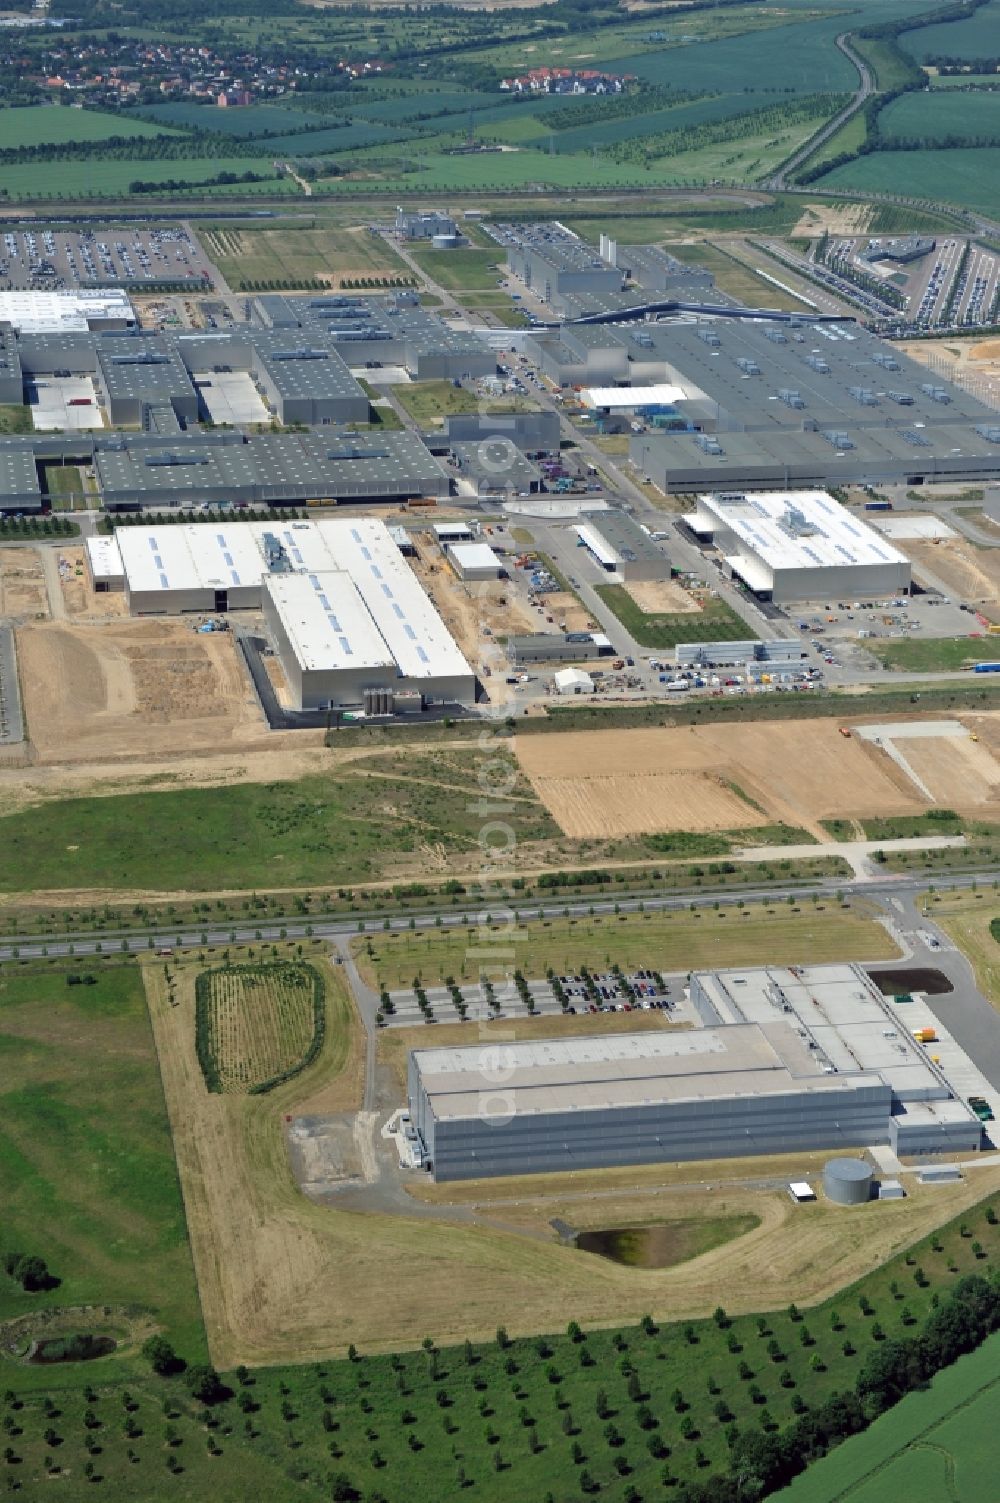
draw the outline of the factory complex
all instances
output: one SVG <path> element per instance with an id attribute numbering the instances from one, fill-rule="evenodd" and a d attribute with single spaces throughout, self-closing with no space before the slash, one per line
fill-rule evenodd
<path id="1" fill-rule="evenodd" d="M 694 974 L 689 997 L 701 1026 L 690 1029 L 416 1050 L 409 1056 L 408 1104 L 426 1167 L 440 1180 L 886 1144 L 897 1154 L 975 1151 L 982 1143 L 981 1122 L 860 965 L 836 964 Z"/>
<path id="2" fill-rule="evenodd" d="M 124 590 L 131 615 L 227 612 L 234 609 L 261 610 L 287 679 L 294 708 L 305 711 L 364 705 L 371 692 L 418 700 L 469 705 L 476 703 L 475 676 L 383 522 L 373 518 L 311 521 L 209 524 L 121 529 L 114 537 L 87 539 L 88 563 L 96 591 Z"/>

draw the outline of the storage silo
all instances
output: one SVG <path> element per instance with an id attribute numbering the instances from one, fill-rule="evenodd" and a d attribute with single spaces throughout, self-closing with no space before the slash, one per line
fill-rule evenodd
<path id="1" fill-rule="evenodd" d="M 872 1196 L 873 1168 L 862 1160 L 843 1157 L 838 1157 L 827 1162 L 824 1169 L 823 1183 L 826 1196 L 832 1202 L 843 1205 L 854 1205 L 866 1203 Z"/>

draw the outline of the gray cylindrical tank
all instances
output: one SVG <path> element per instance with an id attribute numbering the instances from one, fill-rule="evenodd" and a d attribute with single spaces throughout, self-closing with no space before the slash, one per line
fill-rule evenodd
<path id="1" fill-rule="evenodd" d="M 832 1159 L 825 1164 L 823 1180 L 824 1191 L 828 1199 L 837 1204 L 854 1205 L 866 1203 L 871 1198 L 873 1170 L 869 1164 L 859 1159 L 842 1157 Z"/>

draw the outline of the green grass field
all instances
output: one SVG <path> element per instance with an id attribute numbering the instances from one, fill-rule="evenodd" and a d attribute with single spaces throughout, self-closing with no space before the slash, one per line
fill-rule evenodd
<path id="1" fill-rule="evenodd" d="M 705 267 L 712 271 L 717 287 L 750 307 L 764 306 L 790 311 L 800 311 L 805 304 L 758 276 L 748 267 L 740 264 L 715 246 L 704 243 L 692 244 L 671 244 L 667 248 L 672 255 L 685 262 Z"/>
<path id="2" fill-rule="evenodd" d="M 53 801 L 0 819 L 0 837 L 9 856 L 0 869 L 0 889 L 9 891 L 87 886 L 114 889 L 225 889 L 237 881 L 246 888 L 273 886 L 277 872 L 288 885 L 335 884 L 389 875 L 396 862 L 416 867 L 420 851 L 432 842 L 443 854 L 476 851 L 481 820 L 469 806 L 468 789 L 476 787 L 477 752 L 463 751 L 393 754 L 349 771 L 297 781 Z M 518 801 L 509 818 L 521 843 L 554 838 L 559 832 L 525 780 L 517 780 Z M 120 838 L 123 828 L 131 832 L 127 843 Z"/>
<path id="3" fill-rule="evenodd" d="M 266 192 L 270 194 L 301 194 L 301 188 L 289 177 L 276 178 L 271 158 L 236 158 L 201 158 L 132 162 L 125 160 L 58 160 L 41 164 L 20 164 L 3 167 L 3 182 L 11 199 L 76 199 L 94 197 L 129 198 L 129 183 L 136 179 L 148 182 L 177 181 L 191 184 L 190 192 L 198 192 L 198 185 L 222 172 L 231 172 L 237 175 L 250 171 L 263 175 L 264 181 L 256 183 L 217 185 L 201 190 L 214 196 Z"/>
<path id="4" fill-rule="evenodd" d="M 445 416 L 472 413 L 479 410 L 480 405 L 474 393 L 454 386 L 447 380 L 432 380 L 397 386 L 391 388 L 396 399 L 418 423 L 429 424 L 442 420 Z"/>
<path id="5" fill-rule="evenodd" d="M 883 135 L 890 138 L 914 138 L 930 143 L 947 136 L 981 137 L 1000 137 L 1000 92 L 973 92 L 957 94 L 953 91 L 939 90 L 929 93 L 909 93 L 895 100 L 880 113 L 879 124 Z"/>
<path id="6" fill-rule="evenodd" d="M 33 432 L 33 426 L 29 406 L 11 405 L 0 406 L 0 434 L 20 434 Z"/>
<path id="7" fill-rule="evenodd" d="M 864 645 L 866 650 L 879 659 L 886 667 L 903 671 L 946 671 L 963 668 L 976 662 L 1000 660 L 1000 640 L 986 636 L 915 640 L 908 639 L 868 641 Z"/>
<path id="8" fill-rule="evenodd" d="M 996 1496 L 996 1447 L 994 1426 L 1000 1377 L 1000 1335 L 995 1336 L 936 1377 L 926 1391 L 911 1394 L 861 1436 L 852 1438 L 798 1479 L 780 1496 L 789 1503 L 885 1503 L 906 1498 L 907 1503 L 994 1503 Z"/>
<path id="9" fill-rule="evenodd" d="M 136 1306 L 170 1329 L 194 1355 L 204 1353 L 204 1338 L 170 1136 L 141 981 L 133 962 L 89 960 L 84 967 L 62 961 L 3 964 L 0 974 L 0 1249 L 39 1253 L 62 1283 L 44 1295 L 26 1295 L 0 1272 L 0 1324 L 43 1307 Z M 0 1387 L 46 1387 L 45 1369 L 14 1369 L 0 1353 Z M 133 1358 L 103 1363 L 112 1378 L 136 1370 Z M 68 973 L 92 973 L 95 984 L 66 985 Z"/>
<path id="10" fill-rule="evenodd" d="M 597 592 L 640 646 L 663 650 L 676 646 L 678 642 L 693 642 L 715 640 L 744 640 L 750 630 L 746 622 L 722 600 L 714 598 L 708 600 L 701 612 L 665 613 L 648 613 L 642 610 L 623 585 L 598 585 Z"/>
<path id="11" fill-rule="evenodd" d="M 498 267 L 503 258 L 502 250 L 495 246 L 492 250 L 468 248 L 445 252 L 419 249 L 411 252 L 415 261 L 431 279 L 447 290 L 495 289 L 501 276 Z"/>
<path id="12" fill-rule="evenodd" d="M 4 109 L 0 144 L 5 149 L 16 149 L 21 147 L 82 142 L 98 143 L 114 137 L 148 138 L 176 133 L 163 124 L 148 122 L 116 114 L 57 106 L 31 106 Z"/>
<path id="13" fill-rule="evenodd" d="M 1000 147 L 951 150 L 931 149 L 901 152 L 875 152 L 835 169 L 820 180 L 819 186 L 863 192 L 887 193 L 919 199 L 934 199 L 995 213 L 1000 211 Z"/>
<path id="14" fill-rule="evenodd" d="M 289 225 L 281 229 L 235 228 L 220 226 L 198 230 L 205 250 L 232 286 L 244 282 L 308 283 L 317 278 L 351 279 L 375 276 L 409 276 L 409 270 L 382 237 L 370 234 L 366 227 L 298 227 Z"/>
<path id="15" fill-rule="evenodd" d="M 990 4 L 978 9 L 965 19 L 922 28 L 905 34 L 903 41 L 904 49 L 921 62 L 940 56 L 971 59 L 995 56 L 997 51 L 997 29 L 1000 24 L 1000 4 L 993 0 Z"/>

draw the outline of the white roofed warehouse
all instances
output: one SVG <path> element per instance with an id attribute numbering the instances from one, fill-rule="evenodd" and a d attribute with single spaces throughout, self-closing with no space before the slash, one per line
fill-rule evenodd
<path id="1" fill-rule="evenodd" d="M 130 614 L 220 613 L 235 609 L 261 609 L 289 683 L 294 708 L 308 710 L 360 705 L 366 689 L 416 693 L 429 700 L 475 705 L 476 677 L 384 523 L 375 518 L 338 518 L 319 521 L 244 522 L 120 528 L 115 535 Z"/>
<path id="2" fill-rule="evenodd" d="M 824 491 L 720 492 L 698 496 L 697 511 L 683 519 L 699 537 L 711 541 L 733 573 L 757 595 L 778 602 L 815 601 L 831 595 L 852 598 L 860 596 L 888 597 L 908 592 L 911 580 L 911 562 L 881 535 Z"/>

